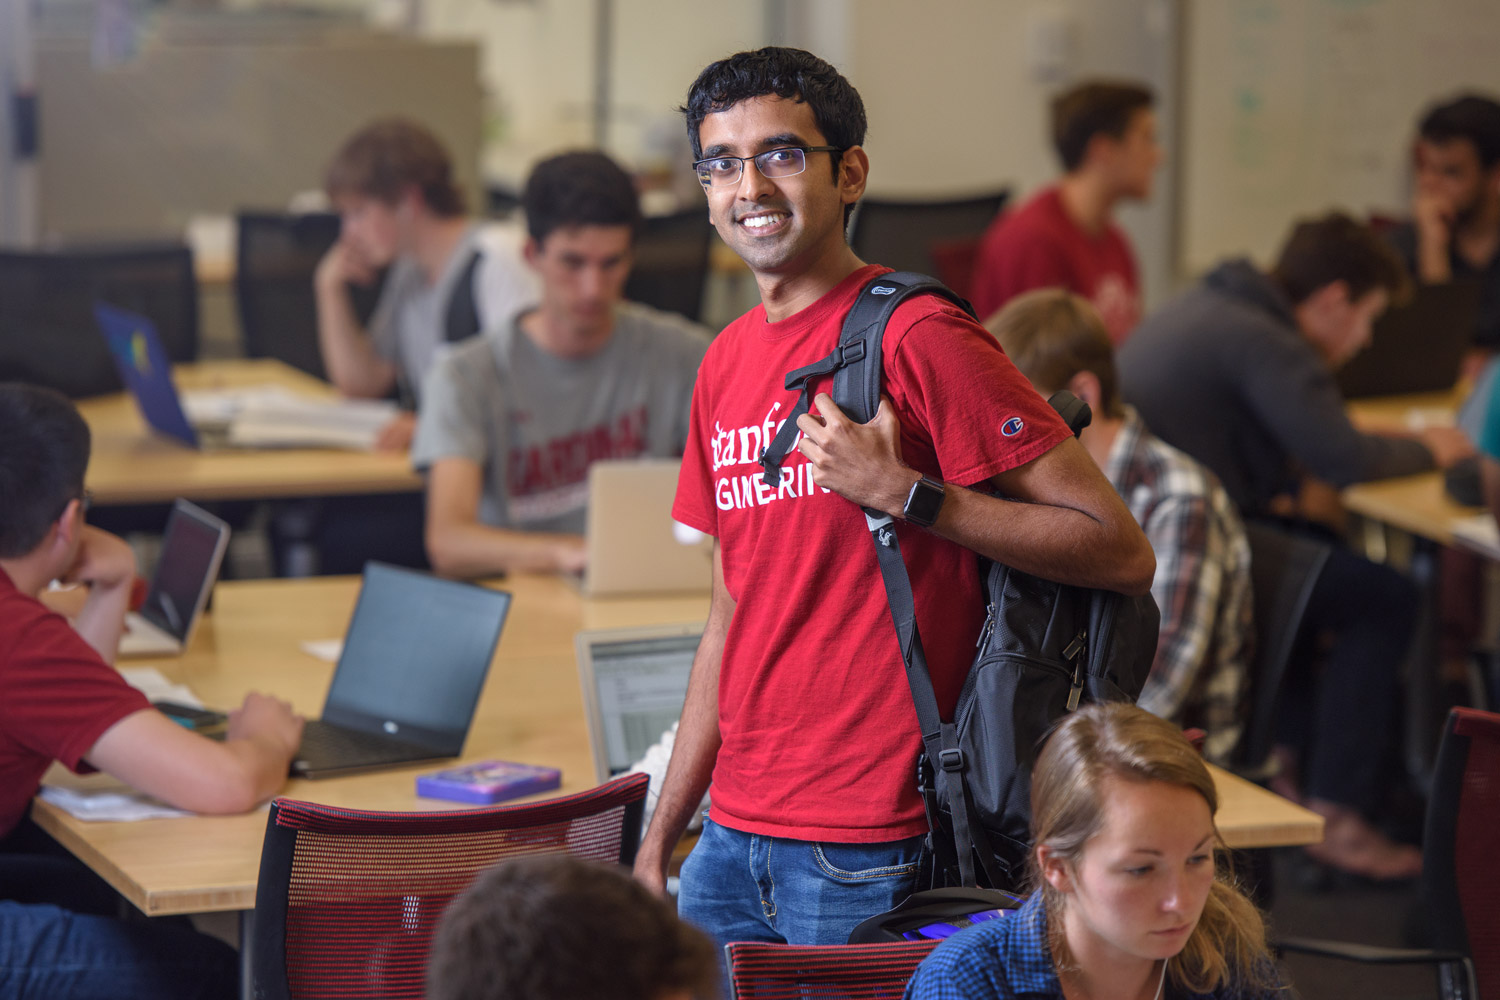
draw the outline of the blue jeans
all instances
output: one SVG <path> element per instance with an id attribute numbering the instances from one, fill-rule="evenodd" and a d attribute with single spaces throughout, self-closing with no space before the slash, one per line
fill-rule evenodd
<path id="1" fill-rule="evenodd" d="M 122 901 L 104 882 L 27 823 L 0 848 L 0 997 L 21 999 L 84 1000 L 146 997 L 152 1000 L 216 1000 L 238 996 L 238 965 L 236 951 L 221 941 L 195 932 L 187 921 L 171 917 L 119 919 Z"/>
<path id="2" fill-rule="evenodd" d="M 869 844 L 822 843 L 747 834 L 705 820 L 702 836 L 682 867 L 678 902 L 679 914 L 711 936 L 720 949 L 728 942 L 745 941 L 803 944 L 844 944 L 853 928 L 864 919 L 889 910 L 916 890 L 924 837 Z"/>
<path id="3" fill-rule="evenodd" d="M 86 1000 L 112 998 L 169 998 L 219 1000 L 236 996 L 238 989 L 237 962 L 233 948 L 186 927 L 76 913 L 55 906 L 0 901 L 0 997 Z"/>

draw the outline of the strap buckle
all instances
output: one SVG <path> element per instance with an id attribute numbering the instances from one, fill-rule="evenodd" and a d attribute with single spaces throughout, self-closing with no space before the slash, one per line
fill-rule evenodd
<path id="1" fill-rule="evenodd" d="M 951 773 L 963 770 L 966 765 L 965 754 L 961 748 L 949 748 L 941 751 L 939 755 L 939 763 L 944 771 Z"/>

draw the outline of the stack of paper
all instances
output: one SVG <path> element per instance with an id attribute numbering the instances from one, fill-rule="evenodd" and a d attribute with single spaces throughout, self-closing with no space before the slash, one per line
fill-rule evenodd
<path id="1" fill-rule="evenodd" d="M 228 444 L 240 447 L 270 448 L 279 447 L 323 447 L 373 451 L 379 431 L 397 415 L 397 405 L 388 401 L 330 399 L 317 399 L 298 395 L 274 384 L 231 390 L 206 390 L 183 394 L 183 407 L 195 428 L 222 430 Z"/>

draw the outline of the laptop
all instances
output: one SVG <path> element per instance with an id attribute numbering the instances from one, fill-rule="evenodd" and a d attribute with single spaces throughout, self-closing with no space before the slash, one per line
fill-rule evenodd
<path id="1" fill-rule="evenodd" d="M 177 499 L 174 504 L 165 527 L 159 558 L 144 602 L 139 611 L 126 615 L 126 631 L 119 640 L 118 655 L 124 657 L 179 655 L 188 644 L 214 587 L 231 532 L 225 522 L 185 499 Z"/>
<path id="2" fill-rule="evenodd" d="M 671 516 L 680 465 L 679 459 L 601 460 L 589 466 L 586 529 L 586 568 L 580 581 L 583 592 L 590 597 L 659 593 L 707 593 L 712 581 L 712 538 L 677 524 Z"/>
<path id="3" fill-rule="evenodd" d="M 198 433 L 188 419 L 171 376 L 171 364 L 154 325 L 149 319 L 103 303 L 95 303 L 95 317 L 123 383 L 136 399 L 143 417 L 150 427 L 193 448 L 201 447 Z"/>
<path id="4" fill-rule="evenodd" d="M 684 704 L 691 667 L 703 629 L 702 623 L 582 631 L 576 634 L 575 649 L 597 781 L 602 782 L 628 770 L 679 719 Z"/>
<path id="5" fill-rule="evenodd" d="M 1472 344 L 1478 314 L 1480 289 L 1477 283 L 1461 281 L 1435 285 L 1417 284 L 1412 300 L 1404 306 L 1392 307 L 1374 323 L 1370 345 L 1337 371 L 1336 379 L 1346 399 L 1450 390 L 1456 382 L 1464 354 Z"/>
<path id="6" fill-rule="evenodd" d="M 291 772 L 295 777 L 321 778 L 460 756 L 511 602 L 510 593 L 435 577 L 425 573 L 372 562 L 366 564 L 362 586 L 320 718 L 308 721 Z"/>

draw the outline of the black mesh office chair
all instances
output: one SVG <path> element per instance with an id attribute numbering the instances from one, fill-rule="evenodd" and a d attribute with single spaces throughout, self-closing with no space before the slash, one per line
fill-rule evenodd
<path id="1" fill-rule="evenodd" d="M 0 252 L 0 380 L 18 380 L 49 386 L 76 398 L 118 391 L 123 388 L 94 316 L 94 305 L 99 301 L 147 317 L 156 326 L 167 354 L 175 362 L 195 359 L 199 346 L 198 297 L 191 250 L 180 243 L 80 249 L 40 253 Z"/>
<path id="2" fill-rule="evenodd" d="M 1236 769 L 1252 779 L 1264 781 L 1272 777 L 1272 750 L 1276 733 L 1276 707 L 1286 673 L 1297 654 L 1309 655 L 1300 635 L 1312 590 L 1331 553 L 1330 544 L 1250 520 L 1245 526 L 1250 547 L 1255 649 L 1250 667 L 1248 714 L 1236 756 Z"/>
<path id="3" fill-rule="evenodd" d="M 634 264 L 624 292 L 626 298 L 664 310 L 676 312 L 697 322 L 701 316 L 703 295 L 708 272 L 711 241 L 715 236 L 702 208 L 659 217 L 648 217 L 634 247 Z"/>
<path id="4" fill-rule="evenodd" d="M 938 201 L 897 201 L 866 197 L 859 202 L 851 221 L 851 246 L 862 260 L 901 270 L 915 271 L 936 277 L 965 297 L 980 237 L 1010 197 L 1008 188 L 965 199 Z"/>
<path id="5" fill-rule="evenodd" d="M 244 349 L 248 357 L 272 357 L 319 378 L 327 378 L 318 344 L 313 279 L 318 263 L 340 235 L 340 217 L 331 213 L 284 214 L 246 211 L 237 216 L 237 255 L 235 291 Z M 378 301 L 380 282 L 367 286 L 349 286 L 358 319 L 367 323 Z"/>

